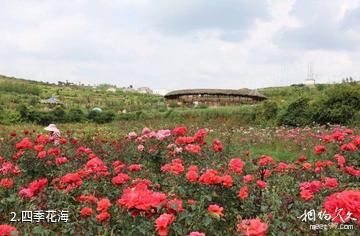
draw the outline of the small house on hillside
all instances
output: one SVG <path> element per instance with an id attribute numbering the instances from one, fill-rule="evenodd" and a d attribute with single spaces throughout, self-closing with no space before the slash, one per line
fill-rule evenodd
<path id="1" fill-rule="evenodd" d="M 112 88 L 109 88 L 105 91 L 110 92 L 116 92 L 116 88 L 110 87 Z"/>
<path id="2" fill-rule="evenodd" d="M 153 92 L 150 88 L 146 87 L 141 87 L 136 90 L 140 93 L 147 94 L 153 94 Z"/>
<path id="3" fill-rule="evenodd" d="M 63 105 L 63 102 L 59 101 L 55 96 L 53 96 L 49 98 L 44 100 L 40 100 L 40 103 L 44 104 L 55 105 Z"/>
<path id="4" fill-rule="evenodd" d="M 170 105 L 175 103 L 180 106 L 191 106 L 198 105 L 202 104 L 210 106 L 225 106 L 230 105 L 249 104 L 253 104 L 267 99 L 267 97 L 259 93 L 258 91 L 244 88 L 244 89 L 235 90 L 231 89 L 196 89 L 178 90 L 167 93 L 164 97 L 165 97 L 167 105 Z"/>
<path id="5" fill-rule="evenodd" d="M 314 87 L 315 85 L 315 79 L 306 79 L 305 81 L 305 85 L 309 87 Z"/>

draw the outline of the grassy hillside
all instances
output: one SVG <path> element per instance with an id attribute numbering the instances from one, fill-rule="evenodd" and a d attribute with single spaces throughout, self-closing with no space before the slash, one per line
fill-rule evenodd
<path id="1" fill-rule="evenodd" d="M 314 87 L 308 87 L 301 85 L 282 87 L 263 88 L 258 91 L 269 97 L 267 101 L 254 105 L 247 105 L 212 108 L 204 106 L 196 108 L 166 108 L 163 96 L 127 92 L 119 90 L 115 92 L 108 91 L 106 86 L 91 87 L 61 83 L 60 85 L 0 76 L 0 123 L 6 124 L 29 123 L 46 124 L 52 122 L 59 123 L 92 122 L 103 123 L 115 120 L 130 121 L 174 123 L 213 123 L 247 125 L 262 125 L 267 126 L 283 124 L 288 125 L 309 125 L 315 122 L 321 124 L 329 123 L 342 124 L 359 124 L 360 111 L 360 84 L 355 82 L 338 84 L 319 84 Z M 64 105 L 56 105 L 42 104 L 41 101 L 54 95 Z M 104 111 L 100 114 L 91 112 L 94 107 L 99 107 Z"/>
<path id="2" fill-rule="evenodd" d="M 36 109 L 45 110 L 49 108 L 48 105 L 41 104 L 39 100 L 47 99 L 54 95 L 59 101 L 64 103 L 64 107 L 69 108 L 78 107 L 85 110 L 94 108 L 95 107 L 100 107 L 105 110 L 111 110 L 115 112 L 120 112 L 124 110 L 131 111 L 157 109 L 164 105 L 162 96 L 127 92 L 119 90 L 115 92 L 110 92 L 105 89 L 89 87 L 90 86 L 63 85 L 59 85 L 27 80 L 23 80 L 4 76 L 0 76 L 0 106 L 6 109 L 14 109 L 20 105 L 20 104 L 30 106 Z"/>

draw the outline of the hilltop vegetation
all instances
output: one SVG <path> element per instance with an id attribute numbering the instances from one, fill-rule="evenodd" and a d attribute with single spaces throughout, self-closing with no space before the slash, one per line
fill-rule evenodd
<path id="1" fill-rule="evenodd" d="M 59 85 L 33 81 L 23 80 L 2 76 L 0 76 L 0 110 L 2 114 L 0 121 L 4 123 L 34 122 L 39 123 L 47 123 L 49 120 L 54 119 L 59 122 L 66 122 L 92 120 L 96 119 L 96 114 L 90 112 L 94 107 L 100 107 L 108 117 L 114 117 L 118 114 L 124 112 L 129 112 L 141 110 L 151 110 L 164 108 L 163 96 L 135 93 L 118 90 L 114 92 L 108 91 L 102 86 L 95 88 L 88 86 L 66 85 Z M 40 101 L 48 99 L 53 96 L 64 105 L 44 104 Z M 104 122 L 113 120 L 111 119 L 105 119 Z"/>
<path id="2" fill-rule="evenodd" d="M 330 123 L 334 124 L 359 125 L 360 117 L 360 84 L 353 81 L 345 81 L 340 84 L 319 84 L 313 87 L 309 87 L 302 85 L 294 85 L 286 87 L 267 88 L 259 89 L 260 92 L 268 97 L 267 101 L 254 105 L 248 105 L 214 108 L 203 106 L 195 108 L 166 107 L 163 96 L 128 92 L 119 90 L 113 92 L 107 90 L 108 86 L 99 86 L 95 88 L 90 86 L 82 86 L 65 83 L 53 84 L 18 79 L 0 76 L 0 123 L 5 124 L 32 123 L 44 125 L 51 123 L 63 123 L 86 122 L 106 123 L 115 120 L 128 121 L 132 120 L 145 122 L 180 123 L 186 124 L 193 123 L 219 123 L 232 125 L 251 125 L 274 126 L 278 125 L 301 126 Z M 51 97 L 55 96 L 63 105 L 44 104 L 40 102 Z M 96 107 L 101 108 L 102 112 L 92 111 Z"/>

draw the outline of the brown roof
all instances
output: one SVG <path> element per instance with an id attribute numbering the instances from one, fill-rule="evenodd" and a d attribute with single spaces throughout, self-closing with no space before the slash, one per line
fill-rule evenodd
<path id="1" fill-rule="evenodd" d="M 263 95 L 255 90 L 247 89 L 248 88 L 245 88 L 237 90 L 231 89 L 192 89 L 178 90 L 172 91 L 168 93 L 163 97 L 168 98 L 172 98 L 183 95 L 212 95 L 225 95 L 236 96 L 255 97 L 262 98 L 266 99 L 266 96 Z"/>

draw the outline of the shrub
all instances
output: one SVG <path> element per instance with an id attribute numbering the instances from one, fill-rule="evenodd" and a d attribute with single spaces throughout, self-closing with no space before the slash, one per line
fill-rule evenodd
<path id="1" fill-rule="evenodd" d="M 51 113 L 52 117 L 53 115 L 54 122 L 58 123 L 62 123 L 67 121 L 67 115 L 64 109 L 60 107 L 55 108 L 52 112 L 51 110 Z"/>
<path id="2" fill-rule="evenodd" d="M 56 120 L 53 115 L 53 114 L 48 112 L 44 112 L 40 113 L 41 112 L 34 112 L 36 113 L 33 113 L 37 115 L 37 118 L 36 123 L 40 125 L 47 125 L 52 123 L 56 123 L 55 120 Z"/>
<path id="3" fill-rule="evenodd" d="M 96 123 L 101 124 L 110 122 L 114 120 L 115 116 L 116 115 L 112 112 L 108 111 L 106 112 L 90 111 L 88 115 L 88 119 Z"/>
<path id="4" fill-rule="evenodd" d="M 315 110 L 313 120 L 320 124 L 332 123 L 330 124 L 348 124 L 355 121 L 355 117 L 356 113 L 360 110 L 360 92 L 356 86 L 342 85 L 338 86 L 327 90 L 325 96 L 314 104 Z"/>
<path id="5" fill-rule="evenodd" d="M 73 108 L 69 110 L 67 119 L 68 119 L 69 122 L 80 122 L 84 120 L 86 118 L 84 112 L 79 108 Z"/>
<path id="6" fill-rule="evenodd" d="M 277 103 L 273 101 L 266 101 L 262 103 L 260 107 L 260 114 L 262 118 L 268 120 L 276 118 L 279 109 Z"/>
<path id="7" fill-rule="evenodd" d="M 312 116 L 311 111 L 309 104 L 309 99 L 302 97 L 295 101 L 290 104 L 289 105 L 286 110 L 284 114 L 280 118 L 279 122 L 283 125 L 296 126 L 304 126 L 310 124 L 312 120 L 311 121 Z"/>

